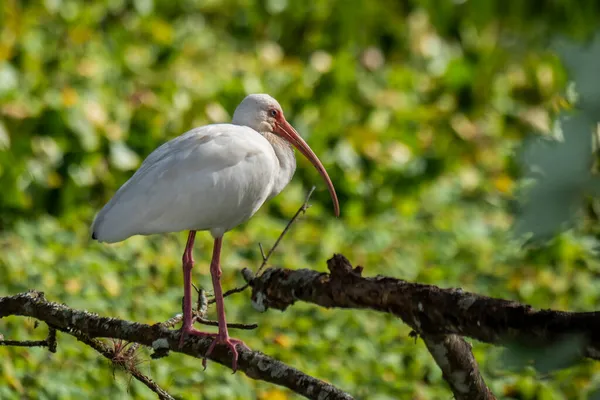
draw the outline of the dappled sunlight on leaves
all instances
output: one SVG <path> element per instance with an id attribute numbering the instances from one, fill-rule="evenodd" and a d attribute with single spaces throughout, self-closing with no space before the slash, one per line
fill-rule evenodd
<path id="1" fill-rule="evenodd" d="M 528 2 L 506 8 L 500 0 L 481 2 L 358 2 L 349 8 L 343 0 L 317 3 L 277 0 L 248 4 L 242 1 L 26 2 L 6 0 L 0 8 L 0 291 L 1 295 L 36 288 L 50 299 L 104 315 L 151 323 L 163 321 L 180 312 L 182 292 L 181 258 L 185 233 L 133 238 L 115 245 L 98 244 L 88 237 L 93 216 L 155 147 L 197 125 L 228 121 L 245 93 L 264 90 L 280 100 L 286 115 L 326 165 L 340 197 L 341 218 L 333 218 L 328 192 L 309 163 L 300 159 L 294 181 L 249 221 L 225 236 L 222 261 L 224 289 L 242 285 L 241 268 L 257 269 L 261 261 L 259 242 L 268 250 L 314 183 L 317 187 L 307 213 L 298 220 L 271 259 L 271 265 L 322 270 L 334 252 L 343 253 L 368 276 L 380 274 L 526 302 L 540 308 L 594 310 L 600 300 L 597 205 L 592 197 L 600 192 L 589 135 L 597 122 L 579 111 L 598 110 L 597 37 L 585 47 L 578 44 L 597 28 L 598 8 L 592 1 L 576 6 L 562 0 L 541 7 Z M 410 329 L 392 317 L 367 311 L 323 310 L 303 304 L 281 313 L 271 310 L 261 315 L 251 307 L 248 292 L 226 298 L 227 317 L 230 321 L 260 324 L 256 331 L 231 332 L 248 345 L 340 387 L 362 399 L 438 399 L 452 396 L 424 344 L 409 337 Z M 0 349 L 0 398 L 135 398 L 154 398 L 144 387 L 113 370 L 92 351 L 61 335 L 58 353 L 49 358 L 45 350 Z M 500 349 L 474 342 L 474 351 L 490 387 L 500 396 L 531 399 L 572 398 L 597 389 L 600 370 L 596 364 L 552 365 L 537 372 L 527 365 L 518 374 L 499 363 Z M 176 354 L 140 367 L 176 396 L 212 399 L 296 399 L 295 395 L 228 371 L 213 362 L 205 372 L 195 360 Z M 208 269 L 212 240 L 208 233 L 200 233 L 195 248 L 194 283 L 212 291 Z M 10 318 L 0 321 L 0 332 L 7 338 L 26 339 L 45 335 L 25 319 Z M 526 242 L 514 232 L 540 235 L 546 240 Z M 531 196 L 515 214 L 515 202 L 524 192 Z M 563 135 L 558 137 L 553 121 L 560 119 Z M 564 37 L 548 50 L 549 37 Z M 524 178 L 538 178 L 538 186 L 529 186 Z M 516 155 L 523 148 L 523 164 Z"/>

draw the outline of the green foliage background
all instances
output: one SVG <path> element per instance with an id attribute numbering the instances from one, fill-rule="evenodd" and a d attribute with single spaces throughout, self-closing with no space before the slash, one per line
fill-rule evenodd
<path id="1" fill-rule="evenodd" d="M 307 215 L 294 227 L 272 262 L 290 268 L 310 267 L 325 270 L 325 260 L 337 251 L 364 267 L 367 275 L 382 274 L 526 302 L 540 308 L 594 310 L 600 299 L 597 214 L 594 200 L 582 199 L 572 228 L 533 246 L 524 246 L 513 234 L 516 198 L 522 185 L 523 165 L 518 157 L 526 136 L 551 137 L 551 120 L 568 103 L 563 99 L 569 77 L 551 43 L 558 35 L 573 43 L 584 43 L 597 28 L 600 5 L 594 1 L 400 1 L 184 0 L 21 1 L 3 0 L 0 9 L 0 296 L 31 289 L 43 290 L 49 299 L 106 315 L 150 323 L 166 320 L 179 311 L 182 288 L 180 260 L 186 234 L 132 238 L 111 247 L 90 241 L 88 228 L 95 213 L 155 147 L 195 126 L 227 120 L 246 93 L 267 92 L 279 99 L 288 117 L 326 165 L 340 197 L 342 218 L 334 219 L 327 192 L 310 165 L 302 160 L 292 184 L 249 222 L 226 235 L 224 245 L 224 287 L 241 284 L 240 269 L 259 266 L 258 241 L 269 247 L 313 184 L 319 186 Z M 227 314 L 231 321 L 260 323 L 258 331 L 234 333 L 249 345 L 365 399 L 440 399 L 452 396 L 423 343 L 409 338 L 409 329 L 394 318 L 370 312 L 327 310 L 301 304 L 283 313 L 253 311 L 247 293 L 227 299 Z M 113 369 L 92 350 L 60 334 L 58 354 L 39 349 L 0 348 L 0 399 L 155 398 L 145 387 Z M 600 388 L 600 364 L 584 361 L 563 369 L 541 372 L 518 363 L 503 350 L 474 342 L 474 351 L 489 385 L 501 399 L 584 399 Z M 198 361 L 175 354 L 154 362 L 143 351 L 141 368 L 177 397 L 215 399 L 292 399 L 296 395 L 211 364 L 205 372 Z M 0 320 L 0 333 L 13 340 L 44 336 L 44 329 L 21 317 Z M 210 289 L 208 270 L 211 236 L 200 234 L 196 251 L 195 281 Z M 555 166 L 565 165 L 573 159 L 557 157 Z M 599 81 L 592 72 L 585 84 Z"/>

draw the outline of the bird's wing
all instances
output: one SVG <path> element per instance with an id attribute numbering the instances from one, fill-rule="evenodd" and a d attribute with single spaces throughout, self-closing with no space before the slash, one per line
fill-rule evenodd
<path id="1" fill-rule="evenodd" d="M 110 201 L 98 214 L 92 226 L 93 236 L 100 241 L 115 242 L 136 234 L 147 234 L 188 230 L 212 230 L 223 233 L 249 218 L 267 198 L 273 182 L 273 172 L 276 167 L 276 158 L 272 147 L 262 135 L 247 127 L 225 124 L 217 124 L 194 129 L 162 145 L 148 156 L 133 176 L 121 187 Z"/>

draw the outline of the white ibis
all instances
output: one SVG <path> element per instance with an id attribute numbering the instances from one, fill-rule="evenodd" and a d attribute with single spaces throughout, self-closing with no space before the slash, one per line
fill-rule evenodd
<path id="1" fill-rule="evenodd" d="M 280 193 L 290 181 L 296 168 L 293 146 L 312 162 L 327 184 L 334 205 L 335 215 L 339 216 L 339 204 L 333 184 L 319 159 L 284 117 L 281 107 L 275 99 L 265 94 L 253 94 L 246 97 L 236 109 L 231 124 L 214 124 L 193 129 L 159 147 L 146 158 L 140 167 L 96 216 L 92 226 L 92 238 L 102 242 L 112 243 L 122 241 L 134 235 L 145 235 L 188 230 L 189 234 L 182 259 L 184 280 L 183 320 L 180 345 L 188 334 L 215 337 L 205 355 L 209 356 L 216 344 L 226 344 L 233 354 L 233 371 L 237 368 L 237 344 L 245 346 L 243 342 L 229 337 L 226 321 L 220 278 L 221 274 L 220 257 L 223 235 L 255 214 L 265 201 Z M 209 231 L 215 240 L 210 268 L 218 317 L 218 334 L 202 332 L 193 327 L 191 284 L 191 273 L 194 262 L 192 254 L 196 231 Z"/>

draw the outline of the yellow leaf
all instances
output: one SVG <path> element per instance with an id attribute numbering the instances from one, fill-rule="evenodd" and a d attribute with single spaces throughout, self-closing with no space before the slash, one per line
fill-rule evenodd
<path id="1" fill-rule="evenodd" d="M 288 398 L 287 394 L 281 390 L 279 389 L 272 389 L 265 392 L 260 393 L 258 397 L 259 397 L 259 400 L 287 400 Z"/>
<path id="2" fill-rule="evenodd" d="M 81 289 L 81 283 L 79 279 L 75 278 L 71 278 L 65 282 L 65 289 L 69 294 L 73 294 L 79 292 Z"/>
<path id="3" fill-rule="evenodd" d="M 387 371 L 383 373 L 382 377 L 384 381 L 389 382 L 393 382 L 397 381 L 397 378 L 395 374 L 390 371 Z"/>
<path id="4" fill-rule="evenodd" d="M 121 292 L 121 285 L 119 281 L 115 276 L 111 275 L 104 275 L 102 278 L 102 284 L 103 286 L 110 295 L 114 297 L 118 296 Z"/>
<path id="5" fill-rule="evenodd" d="M 70 87 L 67 87 L 62 90 L 61 96 L 62 94 L 62 101 L 65 107 L 71 107 L 73 106 L 78 102 L 78 98 L 79 98 L 77 93 L 74 89 Z"/>
<path id="6" fill-rule="evenodd" d="M 93 32 L 88 28 L 84 26 L 76 26 L 68 33 L 70 33 L 70 37 L 72 41 L 76 44 L 82 44 L 90 40 L 92 36 Z"/>
<path id="7" fill-rule="evenodd" d="M 275 337 L 274 342 L 284 348 L 288 348 L 292 345 L 292 341 L 290 337 L 286 335 L 280 334 Z"/>
<path id="8" fill-rule="evenodd" d="M 151 33 L 154 39 L 160 44 L 167 45 L 171 44 L 173 37 L 173 29 L 170 23 L 160 20 L 154 20 L 152 23 Z"/>
<path id="9" fill-rule="evenodd" d="M 3 43 L 1 44 L 0 45 L 0 61 L 2 61 L 10 59 L 13 55 L 12 46 L 8 46 L 10 45 Z"/>
<path id="10" fill-rule="evenodd" d="M 514 183 L 512 179 L 508 176 L 503 174 L 498 177 L 494 180 L 494 185 L 498 191 L 502 192 L 507 194 L 512 192 L 514 185 Z"/>
<path id="11" fill-rule="evenodd" d="M 511 290 L 518 290 L 522 283 L 522 277 L 513 275 L 509 280 L 508 283 L 507 287 Z"/>
<path id="12" fill-rule="evenodd" d="M 94 101 L 89 101 L 85 103 L 84 110 L 87 119 L 95 125 L 98 126 L 102 126 L 106 123 L 107 119 L 107 115 L 104 107 L 100 104 Z"/>

